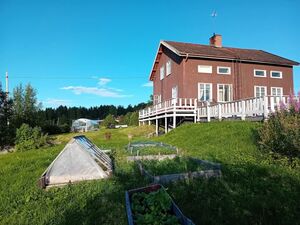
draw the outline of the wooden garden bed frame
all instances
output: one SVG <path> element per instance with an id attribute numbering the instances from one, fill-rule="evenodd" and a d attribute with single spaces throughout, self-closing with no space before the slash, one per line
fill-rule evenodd
<path id="1" fill-rule="evenodd" d="M 145 176 L 150 179 L 152 183 L 156 183 L 165 184 L 176 181 L 190 179 L 202 177 L 205 178 L 217 177 L 221 177 L 222 176 L 221 169 L 221 165 L 218 163 L 214 163 L 204 160 L 202 160 L 190 157 L 190 159 L 194 160 L 196 162 L 200 165 L 204 165 L 210 168 L 208 169 L 207 169 L 199 171 L 193 171 L 185 173 L 181 173 L 162 175 L 155 176 L 145 169 L 141 161 L 137 161 L 137 162 L 141 175 Z"/>

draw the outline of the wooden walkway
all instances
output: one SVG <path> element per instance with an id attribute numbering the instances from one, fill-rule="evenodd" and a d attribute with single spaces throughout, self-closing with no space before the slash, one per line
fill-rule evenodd
<path id="1" fill-rule="evenodd" d="M 244 99 L 228 102 L 220 103 L 200 102 L 196 99 L 188 98 L 171 99 L 144 109 L 139 111 L 139 125 L 151 124 L 155 123 L 156 127 L 156 134 L 159 134 L 159 127 L 163 127 L 165 133 L 179 125 L 183 121 L 188 118 L 194 122 L 209 122 L 212 120 L 237 119 L 245 120 L 246 119 L 252 119 L 254 120 L 258 118 L 263 119 L 267 119 L 270 113 L 274 112 L 281 107 L 289 104 L 289 96 L 265 96 L 263 97 L 257 97 Z"/>

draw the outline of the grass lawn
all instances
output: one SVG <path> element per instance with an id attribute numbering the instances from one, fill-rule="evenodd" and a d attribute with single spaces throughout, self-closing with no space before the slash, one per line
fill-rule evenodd
<path id="1" fill-rule="evenodd" d="M 179 147 L 181 152 L 185 155 L 221 163 L 223 177 L 219 179 L 204 180 L 200 179 L 168 185 L 168 192 L 175 200 L 185 215 L 189 217 L 197 224 L 300 224 L 300 173 L 299 168 L 293 169 L 277 163 L 270 163 L 267 157 L 259 151 L 255 143 L 255 131 L 260 124 L 248 122 L 215 122 L 217 123 L 184 125 L 163 136 L 151 139 L 155 141 L 161 141 Z M 45 191 L 38 188 L 37 181 L 42 173 L 63 148 L 66 143 L 74 134 L 59 135 L 56 140 L 59 144 L 53 147 L 38 150 L 0 155 L 0 224 L 127 224 L 126 218 L 124 194 L 125 190 L 147 185 L 147 181 L 138 174 L 137 166 L 133 163 L 127 163 L 125 158 L 127 154 L 124 148 L 128 143 L 128 134 L 133 135 L 133 140 L 148 140 L 145 135 L 154 129 L 146 126 L 141 128 L 134 127 L 119 129 L 109 130 L 112 134 L 111 140 L 105 140 L 105 134 L 108 130 L 86 133 L 87 137 L 100 147 L 113 149 L 116 160 L 116 170 L 114 176 L 108 180 L 85 182 L 60 188 L 55 188 Z"/>

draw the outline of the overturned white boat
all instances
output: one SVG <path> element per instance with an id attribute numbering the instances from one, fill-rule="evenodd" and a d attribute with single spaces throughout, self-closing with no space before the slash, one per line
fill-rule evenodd
<path id="1" fill-rule="evenodd" d="M 95 145 L 87 138 L 84 135 L 74 137 L 69 142 L 55 159 L 46 170 L 41 177 L 39 181 L 39 185 L 43 188 L 54 186 L 58 186 L 81 181 L 101 179 L 109 177 L 112 173 L 113 169 L 113 163 L 110 157 L 102 150 L 101 150 Z"/>

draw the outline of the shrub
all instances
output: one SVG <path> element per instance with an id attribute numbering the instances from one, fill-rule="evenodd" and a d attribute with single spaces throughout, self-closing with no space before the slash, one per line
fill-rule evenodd
<path id="1" fill-rule="evenodd" d="M 35 127 L 33 128 L 31 127 L 27 124 L 22 124 L 20 128 L 18 130 L 17 128 L 16 136 L 16 140 L 15 145 L 16 143 L 16 150 L 21 151 L 28 151 L 26 150 L 36 149 L 42 146 L 46 145 L 47 141 L 47 135 L 43 135 L 42 131 L 40 127 Z"/>
<path id="2" fill-rule="evenodd" d="M 109 114 L 104 120 L 102 124 L 107 128 L 112 128 L 115 124 L 116 126 L 116 121 L 113 115 Z"/>
<path id="3" fill-rule="evenodd" d="M 291 99 L 288 105 L 281 103 L 280 109 L 277 110 L 269 116 L 269 119 L 264 123 L 262 127 L 259 131 L 259 144 L 262 150 L 269 152 L 275 155 L 280 155 L 287 156 L 291 162 L 294 157 L 300 157 L 300 99 L 296 100 L 292 95 L 290 98 Z"/>

